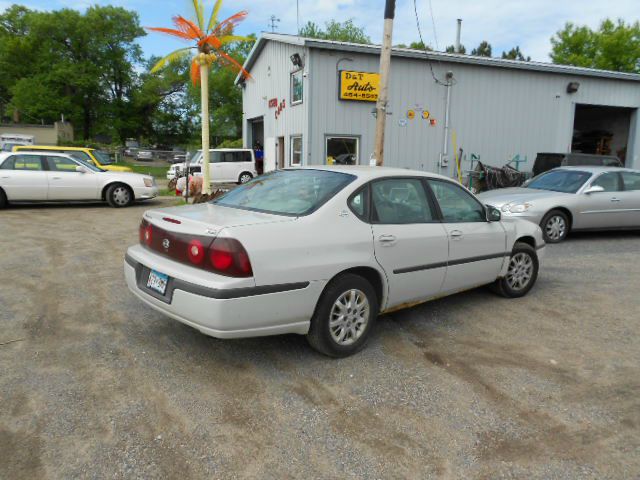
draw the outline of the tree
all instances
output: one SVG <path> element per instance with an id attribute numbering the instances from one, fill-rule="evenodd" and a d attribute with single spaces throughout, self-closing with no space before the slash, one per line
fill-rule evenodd
<path id="1" fill-rule="evenodd" d="M 525 57 L 520 50 L 519 46 L 517 46 L 506 52 L 502 51 L 502 58 L 504 59 L 508 59 L 522 61 L 531 61 L 531 57 L 529 56 Z"/>
<path id="2" fill-rule="evenodd" d="M 430 45 L 426 45 L 421 41 L 413 41 L 415 42 L 411 42 L 408 46 L 405 44 L 400 44 L 396 45 L 396 47 L 401 48 L 406 48 L 418 50 L 423 50 L 432 51 L 433 49 Z"/>
<path id="3" fill-rule="evenodd" d="M 553 63 L 625 72 L 640 73 L 640 23 L 636 21 L 627 25 L 621 18 L 614 22 L 606 18 L 600 25 L 598 30 L 593 30 L 586 26 L 577 26 L 571 23 L 567 23 L 564 28 L 556 33 L 551 39 L 552 47 L 551 58 Z"/>
<path id="4" fill-rule="evenodd" d="M 456 53 L 455 50 L 455 46 L 453 45 L 451 45 L 446 47 L 445 52 L 450 53 Z M 457 53 L 464 54 L 466 53 L 466 48 L 462 43 L 459 48 L 459 52 Z"/>
<path id="5" fill-rule="evenodd" d="M 477 56 L 490 57 L 492 56 L 492 46 L 485 40 L 484 40 L 477 46 L 479 47 L 475 48 L 471 51 L 471 55 Z"/>
<path id="6" fill-rule="evenodd" d="M 365 33 L 363 28 L 357 26 L 353 23 L 353 19 L 349 19 L 344 22 L 338 22 L 334 20 L 325 23 L 325 30 L 312 21 L 308 21 L 300 30 L 300 36 L 312 38 L 364 44 L 371 44 L 371 39 Z"/>
<path id="7" fill-rule="evenodd" d="M 211 194 L 209 164 L 209 142 L 210 138 L 209 121 L 209 70 L 214 62 L 224 66 L 233 66 L 240 70 L 246 77 L 251 77 L 238 62 L 225 51 L 225 45 L 239 41 L 246 41 L 248 38 L 232 35 L 233 27 L 238 23 L 246 18 L 247 12 L 242 11 L 220 22 L 217 19 L 223 0 L 216 0 L 210 16 L 206 26 L 204 20 L 204 7 L 201 0 L 192 0 L 195 13 L 196 23 L 181 16 L 173 17 L 174 28 L 166 28 L 150 27 L 149 30 L 163 33 L 196 43 L 197 45 L 176 50 L 159 60 L 151 70 L 151 74 L 158 71 L 168 64 L 184 58 L 190 56 L 191 50 L 196 49 L 198 53 L 192 58 L 191 67 L 191 77 L 194 87 L 200 79 L 201 90 L 203 167 L 203 189 L 206 194 Z"/>

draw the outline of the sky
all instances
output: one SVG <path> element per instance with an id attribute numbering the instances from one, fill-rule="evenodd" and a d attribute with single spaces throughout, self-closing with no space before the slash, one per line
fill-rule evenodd
<path id="1" fill-rule="evenodd" d="M 493 45 L 493 56 L 498 56 L 518 44 L 523 53 L 538 61 L 549 61 L 550 39 L 567 21 L 596 28 L 603 18 L 622 18 L 629 22 L 637 21 L 640 16 L 637 0 L 506 0 L 417 0 L 418 15 L 425 43 L 442 50 L 455 42 L 456 18 L 462 18 L 462 42 L 469 52 L 484 39 Z M 356 25 L 363 27 L 374 43 L 380 43 L 382 35 L 384 0 L 299 0 L 299 17 L 301 26 L 310 20 L 322 25 L 332 19 L 342 21 L 352 18 Z M 191 2 L 187 0 L 166 1 L 162 0 L 26 0 L 19 2 L 0 0 L 0 11 L 15 2 L 34 9 L 57 9 L 66 7 L 82 10 L 93 4 L 122 6 L 138 12 L 143 26 L 170 26 L 171 17 L 176 14 L 189 15 Z M 249 16 L 237 29 L 238 34 L 269 31 L 270 15 L 278 17 L 277 32 L 293 34 L 297 33 L 296 0 L 228 0 L 223 5 L 220 18 L 225 18 L 241 10 L 248 10 Z M 408 43 L 418 40 L 413 0 L 397 0 L 393 44 Z M 178 40 L 169 39 L 161 34 L 150 33 L 139 42 L 147 56 L 165 54 L 184 45 Z M 206 16 L 214 2 L 205 0 Z M 433 22 L 430 12 L 430 2 L 433 15 Z"/>

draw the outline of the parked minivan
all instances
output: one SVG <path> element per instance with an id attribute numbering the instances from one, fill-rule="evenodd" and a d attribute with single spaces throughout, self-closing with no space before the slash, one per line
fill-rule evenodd
<path id="1" fill-rule="evenodd" d="M 560 167 L 571 166 L 595 166 L 618 167 L 622 167 L 623 165 L 619 158 L 614 156 L 596 154 L 574 153 L 538 153 L 532 169 L 532 173 L 534 177 L 549 170 Z"/>
<path id="2" fill-rule="evenodd" d="M 212 183 L 246 183 L 257 175 L 254 152 L 250 149 L 243 149 L 221 148 L 221 149 L 210 149 L 210 178 Z M 193 156 L 189 163 L 189 173 L 193 174 L 202 173 L 202 150 L 198 150 Z M 182 163 L 172 165 L 167 173 L 167 178 L 170 180 L 185 174 L 186 164 Z"/>

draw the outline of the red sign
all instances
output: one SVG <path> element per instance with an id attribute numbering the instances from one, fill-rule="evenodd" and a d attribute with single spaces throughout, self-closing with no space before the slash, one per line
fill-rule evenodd
<path id="1" fill-rule="evenodd" d="M 275 108 L 278 106 L 278 102 L 277 98 L 273 98 L 268 101 L 268 107 L 271 108 Z"/>
<path id="2" fill-rule="evenodd" d="M 286 106 L 286 103 L 284 99 L 283 99 L 278 106 L 278 107 L 275 113 L 275 119 L 277 120 L 279 116 Z"/>

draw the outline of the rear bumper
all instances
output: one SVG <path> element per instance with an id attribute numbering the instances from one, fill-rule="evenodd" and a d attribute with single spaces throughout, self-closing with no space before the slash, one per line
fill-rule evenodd
<path id="1" fill-rule="evenodd" d="M 306 334 L 318 299 L 326 282 L 306 282 L 298 284 L 285 284 L 257 287 L 227 288 L 213 288 L 186 280 L 163 265 L 153 264 L 154 253 L 145 252 L 146 259 L 139 258 L 139 247 L 131 247 L 124 261 L 124 274 L 129 289 L 142 301 L 156 310 L 207 335 L 219 338 L 236 338 L 262 336 L 290 333 Z M 165 272 L 170 276 L 172 285 L 168 287 L 167 299 L 147 289 L 146 280 L 150 268 Z M 180 265 L 164 258 L 162 263 L 169 262 Z"/>

